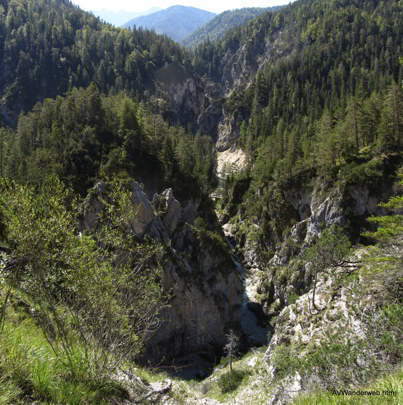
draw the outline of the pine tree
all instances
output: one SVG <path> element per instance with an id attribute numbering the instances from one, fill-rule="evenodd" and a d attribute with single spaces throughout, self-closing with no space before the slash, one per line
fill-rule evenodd
<path id="1" fill-rule="evenodd" d="M 305 251 L 304 256 L 305 260 L 309 263 L 313 274 L 313 284 L 312 305 L 315 310 L 319 311 L 315 302 L 316 288 L 318 276 L 319 273 L 325 271 L 329 268 L 335 268 L 347 264 L 346 258 L 351 250 L 351 243 L 340 227 L 336 226 L 332 226 L 324 230 L 320 236 L 310 248 Z"/>
<path id="2" fill-rule="evenodd" d="M 5 145 L 6 139 L 6 131 L 2 128 L 0 128 L 0 177 L 3 177 L 5 174 L 5 155 L 6 143 Z"/>
<path id="3" fill-rule="evenodd" d="M 354 140 L 355 152 L 358 153 L 360 149 L 360 143 L 361 133 L 360 122 L 362 114 L 362 106 L 359 100 L 355 97 L 351 97 L 348 101 L 345 113 L 346 115 L 345 119 L 347 126 L 346 128 L 349 134 L 351 134 Z"/>
<path id="4" fill-rule="evenodd" d="M 231 329 L 227 335 L 226 334 L 227 341 L 226 345 L 224 347 L 224 351 L 226 354 L 229 360 L 230 370 L 231 373 L 233 369 L 232 366 L 233 359 L 234 360 L 240 351 L 238 351 L 239 347 L 239 339 L 235 332 Z"/>
<path id="5" fill-rule="evenodd" d="M 403 89 L 399 86 L 393 83 L 389 88 L 383 103 L 383 109 L 381 115 L 381 121 L 379 127 L 380 136 L 381 136 L 380 142 L 382 148 L 388 151 L 393 151 L 403 146 L 403 120 L 402 116 L 403 106 Z"/>

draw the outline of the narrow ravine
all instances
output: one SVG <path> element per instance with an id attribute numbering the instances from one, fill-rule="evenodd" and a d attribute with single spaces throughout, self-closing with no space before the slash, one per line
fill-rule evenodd
<path id="1" fill-rule="evenodd" d="M 238 260 L 235 253 L 235 247 L 231 242 L 231 235 L 223 225 L 223 230 L 232 253 L 231 256 L 237 271 L 242 281 L 243 291 L 242 290 L 241 323 L 240 328 L 247 338 L 248 346 L 263 346 L 268 344 L 268 334 L 269 330 L 268 326 L 264 327 L 260 324 L 257 316 L 251 309 L 251 297 L 253 293 L 253 282 L 249 272 Z M 220 198 L 220 192 L 224 187 L 226 180 L 226 175 L 231 172 L 237 172 L 245 168 L 247 159 L 243 151 L 240 149 L 231 148 L 233 149 L 218 153 L 217 162 L 217 173 L 220 183 L 215 193 L 212 194 L 213 198 Z M 256 302 L 254 306 L 258 305 Z"/>
<path id="2" fill-rule="evenodd" d="M 231 239 L 231 235 L 225 228 L 223 224 L 223 229 L 230 251 L 231 258 L 235 267 L 242 286 L 239 316 L 239 323 L 233 326 L 242 342 L 242 352 L 246 351 L 253 347 L 260 347 L 268 344 L 269 325 L 266 319 L 261 319 L 263 314 L 260 304 L 253 299 L 256 293 L 256 277 L 253 277 L 253 270 L 247 270 L 236 256 L 236 249 Z M 213 344 L 200 351 L 177 357 L 170 363 L 164 363 L 161 368 L 166 370 L 169 374 L 174 376 L 183 380 L 202 380 L 208 377 L 214 370 L 223 354 L 222 341 L 219 347 Z M 221 193 L 226 181 L 226 170 L 233 171 L 237 171 L 243 168 L 245 160 L 245 156 L 241 150 L 231 150 L 233 151 L 222 152 L 217 163 L 217 173 L 220 181 L 218 188 L 210 195 L 213 200 L 221 198 Z"/>
<path id="3" fill-rule="evenodd" d="M 257 317 L 255 313 L 250 309 L 249 284 L 248 273 L 244 266 L 233 258 L 234 263 L 239 274 L 242 280 L 243 289 L 242 296 L 241 319 L 241 329 L 246 336 L 250 346 L 263 346 L 268 344 L 268 335 L 269 329 L 260 325 Z"/>

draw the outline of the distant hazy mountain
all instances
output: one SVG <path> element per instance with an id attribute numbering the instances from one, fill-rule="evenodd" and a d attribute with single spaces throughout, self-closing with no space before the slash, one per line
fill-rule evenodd
<path id="1" fill-rule="evenodd" d="M 150 29 L 154 29 L 156 33 L 165 34 L 177 41 L 180 41 L 205 24 L 213 18 L 214 18 L 215 14 L 210 12 L 192 7 L 180 6 L 173 6 L 168 8 L 151 14 L 146 16 L 139 17 L 132 19 L 123 25 L 124 29 L 135 26 Z"/>
<path id="2" fill-rule="evenodd" d="M 267 11 L 272 11 L 283 6 L 275 6 L 277 7 L 261 8 L 245 8 L 225 11 L 215 17 L 185 38 L 180 42 L 188 47 L 193 47 L 209 38 L 210 41 L 215 41 L 223 38 L 226 32 L 233 28 L 244 24 L 253 18 Z"/>
<path id="3" fill-rule="evenodd" d="M 161 8 L 157 7 L 153 7 L 148 10 L 143 12 L 133 12 L 125 10 L 105 10 L 107 9 L 94 10 L 92 11 L 94 15 L 101 18 L 101 20 L 119 27 L 130 19 L 136 18 L 141 16 L 145 16 L 156 12 L 162 10 Z"/>

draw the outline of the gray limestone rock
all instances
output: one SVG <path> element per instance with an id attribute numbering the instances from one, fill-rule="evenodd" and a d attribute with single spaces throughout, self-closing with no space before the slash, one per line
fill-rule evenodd
<path id="1" fill-rule="evenodd" d="M 88 230 L 92 230 L 96 228 L 97 224 L 97 220 L 99 213 L 103 210 L 105 206 L 103 201 L 105 190 L 105 182 L 98 182 L 94 187 L 92 192 L 87 198 L 85 202 L 84 214 L 83 227 Z"/>
<path id="2" fill-rule="evenodd" d="M 367 303 L 359 302 L 351 286 L 341 287 L 336 280 L 339 274 L 343 273 L 343 268 L 332 269 L 333 276 L 329 278 L 326 274 L 321 274 L 317 285 L 315 303 L 320 312 L 312 309 L 312 290 L 301 296 L 294 303 L 283 308 L 278 317 L 275 332 L 265 354 L 265 360 L 271 381 L 273 381 L 277 371 L 273 361 L 273 356 L 277 346 L 282 345 L 298 347 L 298 356 L 303 357 L 313 344 L 317 347 L 328 341 L 330 335 L 340 334 L 351 346 L 360 341 L 365 341 L 367 328 L 363 320 L 363 313 L 373 313 L 376 305 L 372 300 Z M 314 370 L 303 377 L 297 374 L 287 376 L 280 382 L 274 390 L 269 404 L 277 405 L 291 403 L 293 398 L 292 392 L 310 391 L 310 387 L 325 387 L 333 381 L 322 381 L 321 376 L 316 374 Z M 371 353 L 362 352 L 357 361 L 365 366 L 365 359 L 372 357 Z"/>
<path id="3" fill-rule="evenodd" d="M 145 235 L 149 235 L 166 246 L 166 252 L 161 261 L 163 269 L 161 282 L 164 288 L 172 297 L 169 305 L 160 316 L 161 327 L 147 340 L 145 360 L 158 363 L 162 360 L 201 350 L 209 350 L 225 343 L 225 336 L 229 324 L 239 321 L 242 284 L 230 257 L 223 254 L 217 255 L 214 245 L 206 240 L 201 244 L 191 225 L 200 214 L 196 202 L 191 200 L 182 205 L 175 198 L 172 189 L 165 190 L 161 195 L 155 194 L 152 205 L 139 183 L 133 181 L 131 198 L 132 210 L 128 218 L 128 225 L 140 238 Z M 91 192 L 87 202 L 87 212 L 84 216 L 84 225 L 90 229 L 95 229 L 97 217 L 104 207 L 102 201 L 107 199 L 106 183 L 99 183 Z"/>
<path id="4" fill-rule="evenodd" d="M 204 134 L 209 134 L 214 136 L 217 132 L 218 123 L 222 120 L 223 114 L 223 100 L 214 101 L 204 109 L 198 117 L 197 121 L 198 125 L 198 132 Z"/>
<path id="5" fill-rule="evenodd" d="M 133 231 L 139 236 L 143 236 L 145 233 L 148 227 L 154 219 L 155 215 L 153 208 L 145 193 L 143 191 L 141 187 L 137 182 L 133 181 L 132 184 L 132 214 L 129 218 L 128 222 Z"/>
<path id="6" fill-rule="evenodd" d="M 338 225 L 343 226 L 345 222 L 345 218 L 341 204 L 343 200 L 343 197 L 339 189 L 327 196 L 323 202 L 319 203 L 318 202 L 315 195 L 312 200 L 311 208 L 312 216 L 308 219 L 306 240 L 309 241 L 313 238 L 319 236 L 322 230 L 333 225 Z"/>
<path id="7" fill-rule="evenodd" d="M 181 206 L 179 202 L 174 197 L 172 189 L 166 189 L 162 194 L 162 196 L 165 200 L 165 213 L 163 216 L 163 223 L 170 237 L 176 229 L 181 218 Z"/>
<path id="8" fill-rule="evenodd" d="M 297 395 L 301 392 L 302 388 L 302 380 L 300 375 L 297 371 L 294 376 L 290 376 L 283 381 L 281 385 L 280 385 L 275 389 L 266 405 L 283 405 L 290 404 Z"/>

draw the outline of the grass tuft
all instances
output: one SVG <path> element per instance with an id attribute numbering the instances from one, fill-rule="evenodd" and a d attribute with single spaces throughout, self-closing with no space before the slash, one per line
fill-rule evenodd
<path id="1" fill-rule="evenodd" d="M 30 318 L 22 320 L 6 320 L 3 331 L 0 332 L 0 405 L 27 403 L 38 401 L 42 404 L 67 404 L 71 405 L 106 404 L 113 398 L 124 398 L 127 394 L 123 387 L 114 381 L 110 381 L 97 377 L 95 371 L 84 367 L 85 362 L 83 358 L 84 352 L 81 348 L 77 347 L 73 354 L 77 366 L 75 370 L 70 370 L 67 360 L 56 356 L 40 330 Z"/>

